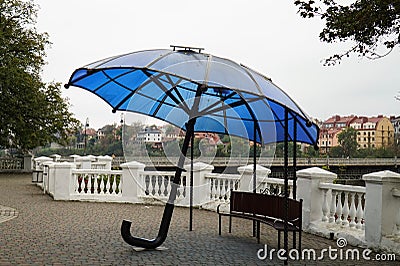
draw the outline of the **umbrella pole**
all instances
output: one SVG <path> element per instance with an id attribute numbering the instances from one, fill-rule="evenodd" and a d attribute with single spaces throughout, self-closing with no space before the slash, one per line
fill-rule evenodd
<path id="1" fill-rule="evenodd" d="M 195 99 L 192 109 L 189 115 L 190 119 L 186 124 L 186 132 L 184 140 L 179 158 L 178 164 L 173 181 L 171 185 L 171 190 L 168 201 L 165 206 L 164 211 L 159 230 L 157 237 L 155 239 L 151 240 L 132 236 L 130 232 L 131 225 L 131 221 L 123 220 L 121 227 L 121 234 L 124 241 L 132 246 L 145 248 L 146 249 L 154 249 L 160 246 L 165 240 L 167 236 L 173 212 L 174 208 L 174 202 L 176 198 L 178 186 L 180 185 L 181 180 L 181 176 L 187 152 L 189 146 L 189 142 L 194 132 L 194 127 L 196 122 L 196 118 L 200 101 L 200 97 L 203 91 L 207 89 L 204 85 L 199 85 L 197 88 Z"/>
<path id="2" fill-rule="evenodd" d="M 258 122 L 254 121 L 254 130 L 253 134 L 254 138 L 253 145 L 253 193 L 256 193 L 256 181 L 257 177 L 256 170 L 256 136 L 257 132 L 256 127 L 257 123 Z M 259 229 L 255 220 L 253 220 L 253 237 L 255 237 Z"/>
<path id="3" fill-rule="evenodd" d="M 194 148 L 194 130 L 191 136 L 191 159 L 190 178 L 190 203 L 189 214 L 190 218 L 189 223 L 189 231 L 191 231 L 193 230 L 193 226 L 192 222 L 193 218 L 193 166 Z"/>
<path id="4" fill-rule="evenodd" d="M 167 236 L 174 208 L 174 203 L 177 193 L 178 186 L 180 185 L 181 175 L 183 171 L 183 167 L 189 144 L 192 134 L 194 130 L 194 125 L 197 119 L 192 117 L 186 125 L 187 130 L 185 136 L 184 141 L 179 159 L 178 164 L 173 181 L 171 185 L 171 190 L 168 201 L 165 206 L 163 215 L 159 230 L 158 236 L 152 240 L 145 239 L 132 236 L 130 232 L 131 221 L 123 220 L 121 227 L 121 234 L 124 241 L 132 246 L 145 248 L 146 249 L 154 249 L 160 246 L 165 240 Z"/>
<path id="5" fill-rule="evenodd" d="M 289 109 L 285 108 L 285 117 L 284 138 L 284 247 L 286 258 L 288 255 L 288 206 L 288 155 L 288 140 L 289 136 L 288 129 L 289 125 L 288 120 L 288 110 Z M 286 259 L 283 264 L 287 265 L 288 261 Z"/>

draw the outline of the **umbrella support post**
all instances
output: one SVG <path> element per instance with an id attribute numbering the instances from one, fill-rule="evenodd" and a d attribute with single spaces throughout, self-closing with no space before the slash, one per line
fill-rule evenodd
<path id="1" fill-rule="evenodd" d="M 121 235 L 125 242 L 132 246 L 145 248 L 146 249 L 155 249 L 161 245 L 165 240 L 167 236 L 174 208 L 174 203 L 176 198 L 178 186 L 180 185 L 181 179 L 181 175 L 183 171 L 184 164 L 190 141 L 193 136 L 194 132 L 194 128 L 196 123 L 196 118 L 198 115 L 198 110 L 200 101 L 200 97 L 203 91 L 208 89 L 203 85 L 199 85 L 197 88 L 195 99 L 192 109 L 189 114 L 190 119 L 186 124 L 186 132 L 179 159 L 178 164 L 173 181 L 168 201 L 165 206 L 163 215 L 158 234 L 156 238 L 152 240 L 141 238 L 136 237 L 132 236 L 130 231 L 131 225 L 130 221 L 123 220 L 121 227 Z"/>
<path id="2" fill-rule="evenodd" d="M 186 125 L 187 130 L 179 159 L 178 164 L 177 170 L 176 170 L 169 198 L 167 203 L 166 203 L 163 215 L 158 234 L 156 238 L 151 240 L 132 236 L 130 231 L 131 225 L 131 221 L 123 220 L 121 227 L 121 235 L 125 242 L 132 246 L 145 248 L 146 249 L 155 249 L 161 245 L 165 240 L 167 236 L 173 212 L 174 208 L 174 203 L 176 196 L 178 187 L 180 183 L 181 177 L 183 170 L 184 163 L 188 148 L 190 140 L 194 131 L 194 126 L 197 118 L 191 118 Z"/>

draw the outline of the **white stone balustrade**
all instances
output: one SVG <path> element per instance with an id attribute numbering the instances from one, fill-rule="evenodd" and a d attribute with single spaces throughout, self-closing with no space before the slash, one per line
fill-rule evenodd
<path id="1" fill-rule="evenodd" d="M 400 174 L 385 171 L 364 175 L 365 187 L 332 184 L 337 174 L 318 168 L 309 168 L 297 172 L 297 199 L 303 199 L 303 230 L 328 237 L 333 233 L 334 237 L 345 237 L 349 244 L 367 246 L 375 248 L 385 248 L 400 254 Z M 44 171 L 43 186 L 45 192 L 53 196 L 55 200 L 76 200 L 122 202 L 137 203 L 159 203 L 163 204 L 167 201 L 171 188 L 175 172 L 145 171 L 145 165 L 137 162 L 129 162 L 121 165 L 122 171 L 114 171 L 110 169 L 92 169 L 93 158 L 87 157 L 78 157 L 81 169 L 76 169 L 76 163 L 43 162 Z M 202 163 L 195 163 L 193 169 L 193 206 L 214 210 L 219 203 L 228 203 L 230 198 L 230 191 L 239 189 L 253 191 L 253 165 L 238 168 L 239 174 L 222 174 L 212 173 L 213 166 Z M 257 192 L 281 194 L 283 190 L 284 180 L 276 178 L 268 178 L 269 169 L 257 165 Z M 189 206 L 190 192 L 190 166 L 186 165 L 179 187 L 175 204 L 179 206 Z M 289 191 L 292 196 L 293 181 L 289 179 Z"/>
<path id="2" fill-rule="evenodd" d="M 234 174 L 225 174 L 209 173 L 206 177 L 209 181 L 209 201 L 214 201 L 217 205 L 221 203 L 225 203 L 229 202 L 230 196 L 230 190 L 238 190 L 239 187 L 240 175 Z"/>
<path id="3" fill-rule="evenodd" d="M 122 171 L 115 171 L 99 169 L 77 169 L 72 171 L 73 187 L 73 195 L 83 195 L 87 196 L 102 195 L 108 196 L 121 195 L 121 181 Z"/>
<path id="4" fill-rule="evenodd" d="M 319 187 L 324 193 L 322 208 L 322 216 L 321 221 L 346 227 L 357 229 L 362 229 L 364 222 L 364 207 L 365 187 L 335 184 L 329 183 L 320 183 Z"/>

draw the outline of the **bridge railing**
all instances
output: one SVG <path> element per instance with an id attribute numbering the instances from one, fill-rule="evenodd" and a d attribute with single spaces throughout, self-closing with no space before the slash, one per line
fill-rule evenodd
<path id="1" fill-rule="evenodd" d="M 298 166 L 322 166 L 326 165 L 337 166 L 342 166 L 346 165 L 353 166 L 361 166 L 365 165 L 374 166 L 382 166 L 397 165 L 399 162 L 397 158 L 297 158 L 296 162 Z M 204 158 L 204 161 L 211 162 L 212 165 L 225 167 L 226 166 L 237 166 L 246 165 L 252 163 L 252 159 L 245 157 L 217 157 L 213 158 Z M 134 157 L 133 160 L 145 164 L 147 167 L 152 165 L 156 167 L 161 166 L 175 166 L 174 164 L 179 158 L 155 157 Z M 262 157 L 257 159 L 257 164 L 267 167 L 272 166 L 284 166 L 284 159 L 279 157 Z M 121 157 L 116 157 L 113 162 L 113 166 L 118 166 L 126 160 Z M 293 165 L 293 159 L 289 157 L 289 165 Z"/>

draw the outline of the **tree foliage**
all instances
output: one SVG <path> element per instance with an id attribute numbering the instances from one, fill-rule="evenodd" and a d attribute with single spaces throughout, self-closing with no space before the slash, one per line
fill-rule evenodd
<path id="1" fill-rule="evenodd" d="M 68 110 L 69 106 L 68 101 L 61 97 L 61 87 L 59 83 L 46 84 L 42 82 L 41 75 L 42 68 L 45 63 L 45 50 L 50 44 L 47 33 L 38 33 L 35 27 L 37 15 L 37 9 L 32 1 L 10 0 L 0 0 L 0 146 L 7 147 L 15 147 L 22 150 L 29 150 L 52 141 L 64 142 L 72 129 L 79 123 Z"/>
<path id="2" fill-rule="evenodd" d="M 400 0 L 354 0 L 345 5 L 339 4 L 345 1 L 329 0 L 297 0 L 293 3 L 298 6 L 300 15 L 305 18 L 309 18 L 318 17 L 325 22 L 325 27 L 319 35 L 321 41 L 329 43 L 352 41 L 353 43 L 350 49 L 342 53 L 335 54 L 324 60 L 326 65 L 333 65 L 340 62 L 343 57 L 348 57 L 352 52 L 362 57 L 374 59 L 380 58 L 391 52 L 394 48 L 400 44 Z"/>
<path id="3" fill-rule="evenodd" d="M 338 134 L 338 140 L 340 145 L 342 149 L 343 155 L 347 157 L 354 157 L 354 156 L 357 152 L 358 143 L 357 142 L 357 132 L 354 128 L 348 127 Z"/>

